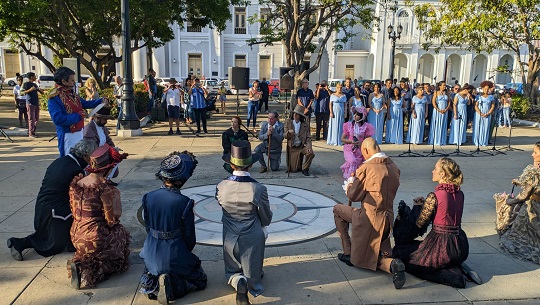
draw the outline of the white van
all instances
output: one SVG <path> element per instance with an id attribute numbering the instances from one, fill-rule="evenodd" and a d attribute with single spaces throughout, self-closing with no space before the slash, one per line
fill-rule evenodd
<path id="1" fill-rule="evenodd" d="M 39 87 L 43 89 L 46 89 L 53 88 L 55 85 L 54 79 L 52 74 L 43 74 L 45 75 L 40 75 L 38 76 L 36 81 Z"/>
<path id="2" fill-rule="evenodd" d="M 336 86 L 339 82 L 340 83 L 344 86 L 345 79 L 329 79 L 328 82 L 328 86 L 331 91 L 334 92 L 336 91 Z"/>

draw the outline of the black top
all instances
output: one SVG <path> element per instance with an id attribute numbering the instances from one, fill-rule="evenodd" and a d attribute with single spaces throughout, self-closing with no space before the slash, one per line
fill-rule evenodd
<path id="1" fill-rule="evenodd" d="M 35 87 L 37 89 L 29 92 L 25 94 L 27 94 L 29 103 L 34 106 L 38 106 L 39 104 L 38 90 L 36 90 L 39 88 L 35 83 L 29 82 L 25 82 L 22 89 L 25 91 L 31 89 L 29 88 Z"/>

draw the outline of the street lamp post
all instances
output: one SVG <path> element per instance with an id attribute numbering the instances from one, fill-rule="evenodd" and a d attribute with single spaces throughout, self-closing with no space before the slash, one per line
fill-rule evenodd
<path id="1" fill-rule="evenodd" d="M 120 129 L 117 133 L 121 136 L 126 137 L 142 135 L 142 131 L 140 127 L 140 122 L 135 109 L 135 102 L 132 72 L 131 47 L 130 30 L 129 0 L 122 0 L 121 5 L 122 37 L 122 60 L 124 65 L 123 94 L 121 98 L 123 107 L 122 108 L 122 114 L 120 118 Z"/>
<path id="2" fill-rule="evenodd" d="M 393 25 L 389 25 L 387 28 L 389 40 L 391 41 L 391 47 L 392 45 L 390 60 L 390 64 L 389 73 L 390 77 L 389 78 L 393 80 L 394 78 L 394 69 L 395 49 L 395 43 L 397 39 L 400 39 L 403 28 L 400 24 L 399 26 L 398 24 L 397 31 L 394 31 Z"/>

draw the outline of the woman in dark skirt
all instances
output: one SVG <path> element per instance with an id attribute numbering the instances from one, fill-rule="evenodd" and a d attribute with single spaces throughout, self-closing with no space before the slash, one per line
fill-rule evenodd
<path id="1" fill-rule="evenodd" d="M 395 244 L 393 251 L 393 256 L 400 259 L 405 263 L 407 272 L 422 279 L 459 288 L 465 288 L 465 277 L 460 265 L 468 258 L 469 248 L 466 234 L 461 228 L 461 221 L 464 205 L 464 193 L 459 189 L 463 181 L 463 177 L 458 164 L 450 158 L 442 158 L 436 163 L 433 173 L 433 181 L 439 183 L 434 192 L 429 193 L 426 199 L 422 197 L 414 198 L 414 205 L 412 210 L 407 207 L 404 202 L 400 203 L 394 228 Z M 413 239 L 423 234 L 431 222 L 432 229 L 422 242 Z"/>

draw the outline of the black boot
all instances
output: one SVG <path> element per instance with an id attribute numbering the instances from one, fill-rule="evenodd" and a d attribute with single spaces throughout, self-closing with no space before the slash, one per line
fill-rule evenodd
<path id="1" fill-rule="evenodd" d="M 401 289 L 405 283 L 406 278 L 405 277 L 405 266 L 403 262 L 399 259 L 397 258 L 392 260 L 391 265 L 391 272 L 393 276 L 393 281 L 395 289 Z"/>
<path id="2" fill-rule="evenodd" d="M 7 245 L 10 250 L 10 255 L 11 253 L 12 258 L 18 261 L 23 261 L 23 258 L 22 251 L 27 248 L 25 245 L 27 243 L 26 238 L 16 238 L 12 237 L 7 240 Z"/>
<path id="3" fill-rule="evenodd" d="M 72 262 L 70 266 L 71 270 L 71 285 L 73 289 L 79 290 L 80 289 L 81 281 L 81 273 L 79 268 L 75 262 Z"/>
<path id="4" fill-rule="evenodd" d="M 236 304 L 239 305 L 249 305 L 248 291 L 246 279 L 242 277 L 238 282 L 237 287 L 236 300 Z"/>

